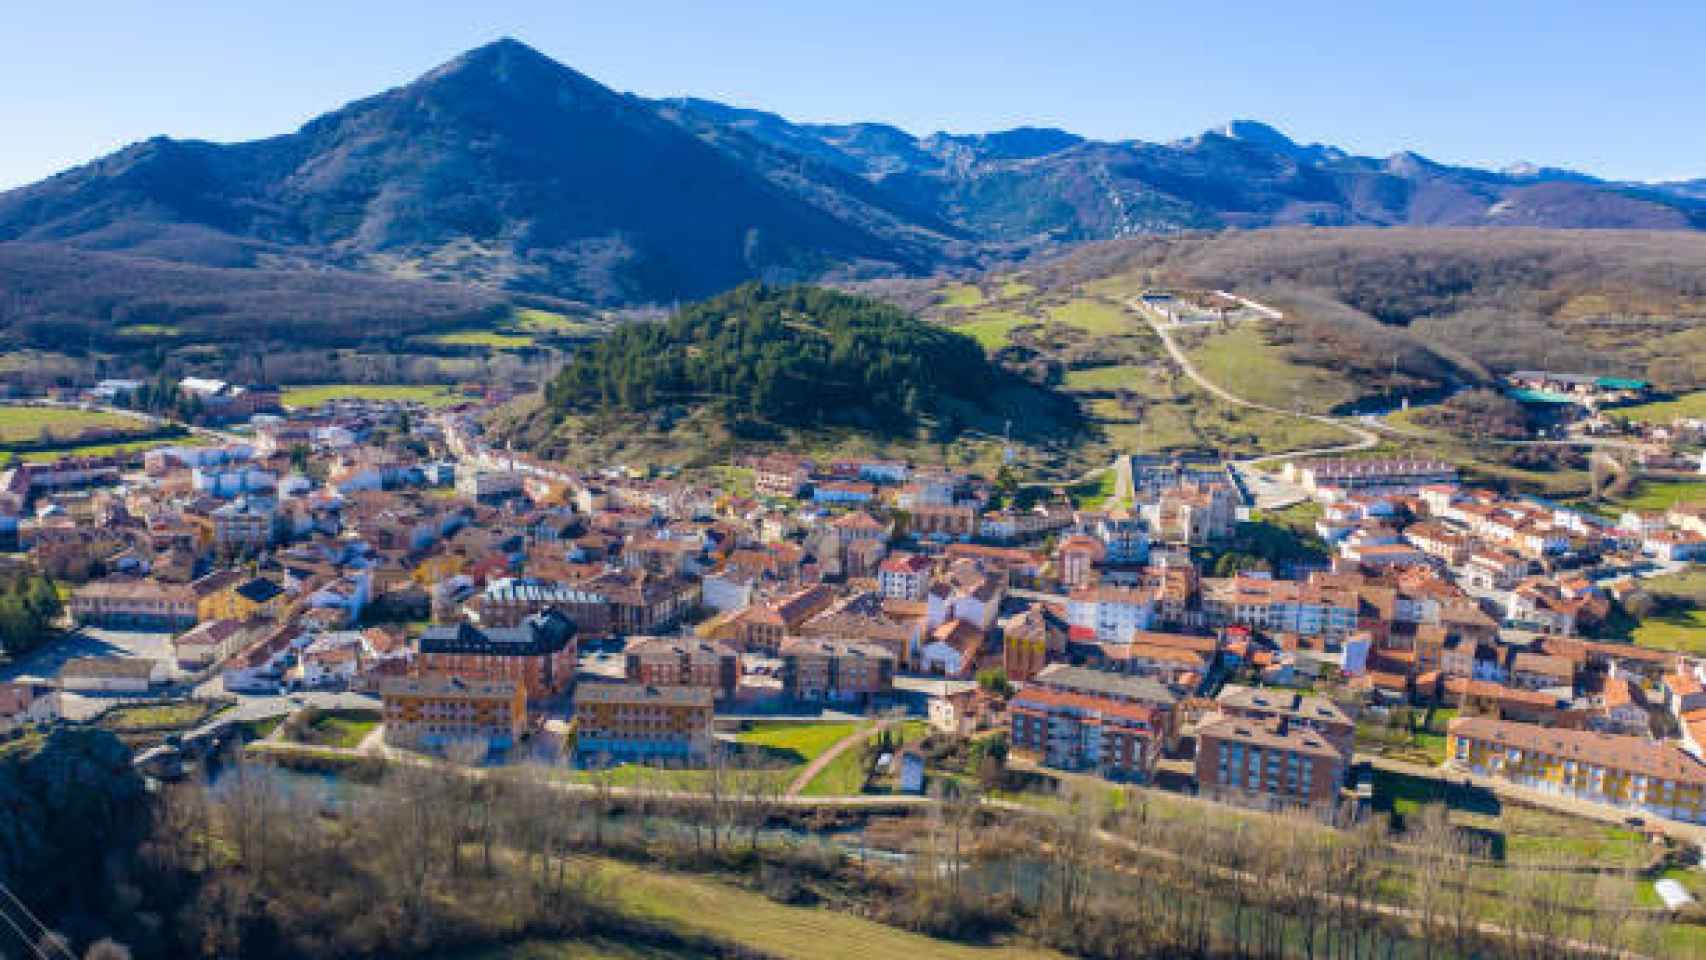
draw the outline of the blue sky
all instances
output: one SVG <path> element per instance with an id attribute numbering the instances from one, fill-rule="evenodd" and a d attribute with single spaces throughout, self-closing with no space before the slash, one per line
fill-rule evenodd
<path id="1" fill-rule="evenodd" d="M 991 130 L 1022 124 L 1054 125 L 1099 138 L 1172 140 L 1237 117 L 1264 119 L 1304 142 L 1322 140 L 1376 156 L 1410 148 L 1448 162 L 1499 166 L 1519 160 L 1569 166 L 1612 178 L 1661 179 L 1706 176 L 1706 6 L 1698 3 L 1438 2 L 1423 4 L 1148 3 L 1135 0 L 813 3 L 536 0 L 201 3 L 88 0 L 69 8 L 43 2 L 9 4 L 0 67 L 0 189 L 25 183 L 153 134 L 232 141 L 285 132 L 337 104 L 399 84 L 467 48 L 509 34 L 616 88 L 654 96 L 688 93 L 763 108 L 802 120 L 880 120 L 917 132 Z"/>

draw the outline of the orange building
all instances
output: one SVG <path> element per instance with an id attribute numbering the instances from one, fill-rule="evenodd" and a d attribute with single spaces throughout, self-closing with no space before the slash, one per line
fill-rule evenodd
<path id="1" fill-rule="evenodd" d="M 681 686 L 661 687 L 627 683 L 590 683 L 581 685 L 575 697 L 576 756 L 583 762 L 616 762 L 632 760 L 703 761 L 712 749 L 713 694 L 710 688 Z"/>
<path id="2" fill-rule="evenodd" d="M 466 681 L 455 676 L 391 677 L 378 685 L 383 706 L 384 742 L 394 746 L 424 748 L 443 746 L 457 741 L 484 741 L 490 748 L 508 748 L 520 738 L 525 727 L 527 692 L 524 685 L 511 680 L 487 681 Z"/>

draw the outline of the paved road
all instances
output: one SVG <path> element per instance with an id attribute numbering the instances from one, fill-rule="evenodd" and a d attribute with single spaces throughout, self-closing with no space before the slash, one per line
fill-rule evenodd
<path id="1" fill-rule="evenodd" d="M 1134 300 L 1128 302 L 1128 307 L 1142 317 L 1157 335 L 1174 361 L 1191 380 L 1208 392 L 1229 404 L 1317 422 L 1342 430 L 1354 438 L 1350 443 L 1251 458 L 1240 462 L 1250 464 L 1295 457 L 1323 455 L 1369 449 L 1381 441 L 1376 433 L 1344 418 L 1306 412 L 1253 401 L 1233 393 L 1203 376 L 1173 338 L 1168 325 L 1160 322 Z"/>

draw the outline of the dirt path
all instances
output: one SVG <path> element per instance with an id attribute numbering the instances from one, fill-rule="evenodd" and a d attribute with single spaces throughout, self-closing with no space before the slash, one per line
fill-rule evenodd
<path id="1" fill-rule="evenodd" d="M 810 783 L 842 753 L 853 748 L 891 726 L 895 721 L 891 719 L 885 719 L 870 727 L 861 727 L 840 740 L 811 761 L 807 765 L 788 786 L 785 796 L 789 798 L 798 797 Z"/>
<path id="2" fill-rule="evenodd" d="M 1342 430 L 1353 438 L 1351 443 L 1261 456 L 1239 462 L 1249 465 L 1280 459 L 1326 455 L 1364 450 L 1376 446 L 1381 440 L 1376 432 L 1339 417 L 1304 412 L 1257 402 L 1240 396 L 1206 378 L 1172 337 L 1170 330 L 1132 300 L 1127 302 L 1127 307 L 1143 318 L 1158 337 L 1172 359 L 1186 376 L 1207 392 L 1228 404 L 1316 422 Z"/>

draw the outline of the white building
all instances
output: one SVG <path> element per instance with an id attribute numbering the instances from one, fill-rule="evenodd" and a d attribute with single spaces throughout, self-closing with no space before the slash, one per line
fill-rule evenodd
<path id="1" fill-rule="evenodd" d="M 1117 643 L 1130 642 L 1133 632 L 1150 629 L 1155 617 L 1154 592 L 1150 589 L 1101 586 L 1081 588 L 1070 595 L 1068 606 L 1068 624 L 1075 638 Z"/>

